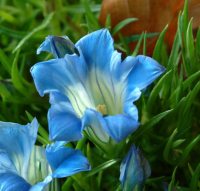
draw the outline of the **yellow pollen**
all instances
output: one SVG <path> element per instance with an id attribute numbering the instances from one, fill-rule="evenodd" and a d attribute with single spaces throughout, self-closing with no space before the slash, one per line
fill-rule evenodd
<path id="1" fill-rule="evenodd" d="M 101 112 L 103 116 L 104 115 L 107 115 L 108 113 L 107 112 L 107 108 L 105 104 L 100 104 L 96 106 L 97 111 Z"/>

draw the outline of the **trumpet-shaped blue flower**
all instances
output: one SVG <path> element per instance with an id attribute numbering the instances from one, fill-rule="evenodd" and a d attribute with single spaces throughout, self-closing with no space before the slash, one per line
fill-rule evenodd
<path id="1" fill-rule="evenodd" d="M 137 129 L 138 125 L 138 112 L 136 106 L 132 103 L 140 98 L 141 90 L 145 88 L 164 72 L 164 68 L 151 58 L 144 56 L 133 57 L 129 56 L 122 61 L 121 54 L 114 50 L 112 37 L 108 31 L 104 29 L 89 34 L 79 40 L 75 45 L 67 37 L 60 37 L 50 36 L 42 43 L 37 52 L 48 51 L 52 53 L 57 58 L 51 60 L 38 63 L 32 67 L 31 72 L 38 92 L 42 96 L 46 93 L 50 93 L 51 108 L 49 110 L 48 115 L 50 135 L 50 139 L 62 141 L 73 141 L 81 138 L 83 129 L 89 133 L 94 135 L 103 142 L 108 142 L 110 137 L 118 142 L 125 138 Z"/>
<path id="2" fill-rule="evenodd" d="M 45 149 L 38 146 L 34 146 L 37 136 L 38 124 L 36 119 L 34 119 L 31 124 L 24 125 L 20 125 L 15 123 L 4 122 L 0 122 L 0 191 L 39 191 L 50 190 L 50 186 L 49 188 L 48 185 L 52 180 L 54 178 L 66 177 L 72 175 L 81 171 L 85 171 L 90 169 L 87 159 L 79 151 L 64 147 L 63 142 L 59 142 L 49 146 Z"/>
<path id="3" fill-rule="evenodd" d="M 137 148 L 133 145 L 132 145 L 127 155 L 122 162 L 120 168 L 120 179 L 123 190 L 124 191 L 138 191 L 143 190 L 143 185 L 146 179 L 150 176 L 151 172 L 150 167 L 148 162 L 144 157 L 138 148 Z"/>

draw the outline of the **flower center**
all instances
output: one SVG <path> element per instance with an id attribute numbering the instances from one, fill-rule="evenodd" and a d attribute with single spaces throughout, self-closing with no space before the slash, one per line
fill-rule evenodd
<path id="1" fill-rule="evenodd" d="M 108 115 L 107 108 L 105 104 L 100 104 L 96 106 L 97 111 L 101 112 L 103 116 Z"/>

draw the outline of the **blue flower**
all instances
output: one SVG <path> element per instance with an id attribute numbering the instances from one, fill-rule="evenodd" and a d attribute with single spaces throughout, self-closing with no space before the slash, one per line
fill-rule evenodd
<path id="1" fill-rule="evenodd" d="M 138 148 L 137 148 L 133 145 L 132 145 L 128 153 L 124 159 L 123 160 L 120 167 L 120 179 L 123 191 L 138 191 L 143 190 L 143 185 L 146 179 L 150 176 L 151 172 L 151 170 L 148 162 L 144 157 Z"/>
<path id="2" fill-rule="evenodd" d="M 66 177 L 82 171 L 86 171 L 90 169 L 87 159 L 82 155 L 80 151 L 69 148 L 64 147 L 64 142 L 58 142 L 47 147 L 45 152 L 44 148 L 38 146 L 34 146 L 37 136 L 38 124 L 36 119 L 34 119 L 31 124 L 23 125 L 18 124 L 14 123 L 4 122 L 0 122 L 0 190 L 3 191 L 39 191 L 50 190 L 48 185 L 52 180 L 53 178 L 57 178 Z"/>
<path id="3" fill-rule="evenodd" d="M 48 51 L 52 53 L 57 58 L 38 63 L 32 67 L 31 72 L 38 92 L 42 96 L 46 93 L 50 93 L 51 108 L 49 109 L 48 116 L 50 136 L 50 140 L 67 141 L 72 141 L 82 139 L 82 131 L 85 130 L 90 135 L 94 136 L 104 142 L 108 142 L 111 138 L 117 142 L 119 142 L 135 131 L 139 127 L 137 107 L 132 103 L 140 98 L 141 90 L 145 88 L 166 70 L 150 57 L 142 56 L 133 57 L 129 56 L 122 61 L 120 53 L 114 50 L 113 44 L 113 40 L 107 29 L 102 29 L 87 35 L 80 39 L 75 45 L 67 38 L 48 36 L 39 48 L 37 52 Z"/>

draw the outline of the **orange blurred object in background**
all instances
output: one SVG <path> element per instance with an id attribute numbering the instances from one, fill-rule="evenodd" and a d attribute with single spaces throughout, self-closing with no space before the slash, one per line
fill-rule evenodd
<path id="1" fill-rule="evenodd" d="M 105 25 L 106 18 L 109 14 L 111 18 L 111 23 L 112 27 L 116 26 L 119 22 L 127 18 L 133 17 L 139 19 L 139 20 L 128 25 L 121 30 L 121 33 L 125 36 L 130 36 L 136 34 L 141 34 L 144 30 L 148 33 L 161 32 L 168 23 L 169 25 L 166 35 L 166 42 L 170 48 L 173 42 L 174 36 L 176 32 L 177 26 L 177 22 L 179 11 L 183 8 L 184 4 L 184 0 L 167 0 L 169 1 L 163 0 L 103 0 L 99 20 L 100 24 Z M 200 24 L 200 0 L 189 0 L 189 16 L 194 17 L 193 22 L 193 29 L 197 29 Z M 151 54 L 155 45 L 156 38 L 152 38 L 147 40 L 147 50 L 148 54 Z"/>

